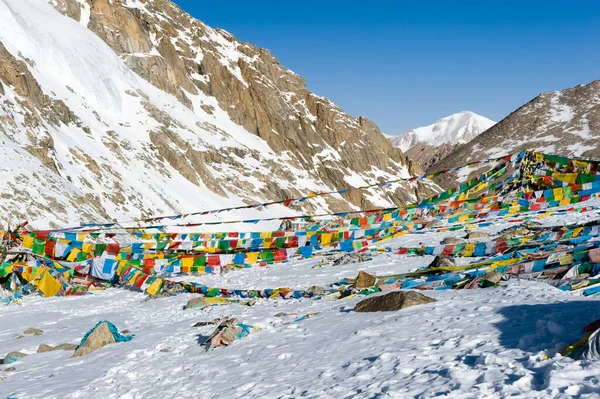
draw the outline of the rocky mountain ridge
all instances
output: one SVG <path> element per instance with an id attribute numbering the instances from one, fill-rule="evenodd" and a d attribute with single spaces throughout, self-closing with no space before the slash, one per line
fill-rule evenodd
<path id="1" fill-rule="evenodd" d="M 528 149 L 571 157 L 600 157 L 600 86 L 600 80 L 587 84 L 552 92 L 543 93 L 517 109 L 501 121 L 468 143 L 458 148 L 428 171 L 433 171 L 451 168 L 473 161 L 505 155 Z M 463 180 L 474 174 L 463 175 Z M 455 180 L 448 184 L 455 184 Z"/>
<path id="2" fill-rule="evenodd" d="M 374 123 L 366 119 L 350 117 L 331 101 L 307 91 L 304 79 L 283 66 L 266 50 L 237 40 L 230 34 L 197 21 L 169 0 L 0 0 L 0 52 L 0 133 L 4 143 L 0 156 L 4 178 L 0 218 L 33 218 L 41 226 L 58 226 L 77 221 L 134 218 L 201 210 L 299 196 L 309 192 L 351 188 L 348 194 L 315 199 L 302 204 L 302 211 L 363 209 L 409 203 L 438 189 L 430 182 L 396 185 L 390 189 L 357 190 L 352 187 L 409 176 L 422 171 L 389 143 Z M 289 215 L 291 210 L 279 208 L 269 212 Z"/>

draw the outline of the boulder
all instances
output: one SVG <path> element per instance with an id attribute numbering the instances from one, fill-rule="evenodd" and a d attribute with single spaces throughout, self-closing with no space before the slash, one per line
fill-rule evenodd
<path id="1" fill-rule="evenodd" d="M 28 355 L 25 354 L 20 352 L 9 352 L 4 358 L 2 362 L 2 364 L 10 364 Z"/>
<path id="2" fill-rule="evenodd" d="M 320 286 L 312 286 L 308 288 L 307 292 L 313 295 L 314 296 L 320 296 L 325 294 L 325 288 Z"/>
<path id="3" fill-rule="evenodd" d="M 43 334 L 43 331 L 39 329 L 33 328 L 27 328 L 23 333 L 23 334 L 28 335 L 34 335 L 38 336 Z"/>
<path id="4" fill-rule="evenodd" d="M 206 346 L 208 350 L 213 349 L 217 347 L 227 346 L 242 335 L 242 329 L 239 325 L 238 320 L 234 318 L 224 317 L 220 323 L 210 336 L 202 345 Z"/>
<path id="5" fill-rule="evenodd" d="M 435 302 L 436 300 L 419 293 L 411 291 L 395 291 L 384 295 L 371 297 L 370 297 L 359 302 L 354 306 L 354 311 L 359 312 L 369 312 L 390 311 L 394 311 L 417 305 Z"/>
<path id="6" fill-rule="evenodd" d="M 465 237 L 465 238 L 470 240 L 474 239 L 478 239 L 485 238 L 489 237 L 489 234 L 484 232 L 476 231 L 471 231 L 473 232 L 469 232 Z"/>
<path id="7" fill-rule="evenodd" d="M 493 283 L 495 284 L 499 283 L 502 279 L 502 274 L 498 272 L 493 271 L 486 273 L 483 277 L 483 279 Z"/>
<path id="8" fill-rule="evenodd" d="M 371 287 L 375 284 L 376 278 L 376 277 L 365 272 L 361 270 L 356 278 L 354 283 L 354 287 L 357 289 L 363 289 Z"/>
<path id="9" fill-rule="evenodd" d="M 63 343 L 63 344 L 58 345 L 53 348 L 55 350 L 59 350 L 74 351 L 77 349 L 78 345 L 76 344 Z"/>
<path id="10" fill-rule="evenodd" d="M 500 239 L 508 240 L 517 237 L 529 236 L 533 233 L 529 230 L 524 228 L 519 228 L 517 229 L 508 231 L 501 235 Z"/>
<path id="11" fill-rule="evenodd" d="M 455 263 L 453 258 L 445 256 L 439 255 L 434 258 L 434 259 L 428 266 L 428 268 L 450 267 L 452 267 L 456 266 L 456 263 Z"/>
<path id="12" fill-rule="evenodd" d="M 455 237 L 451 236 L 450 237 L 446 237 L 442 240 L 442 244 L 448 244 L 450 245 L 455 244 L 459 244 L 465 242 L 465 240 L 459 237 Z"/>
<path id="13" fill-rule="evenodd" d="M 79 346 L 76 350 L 72 357 L 78 357 L 86 355 L 95 351 L 106 345 L 117 343 L 107 323 L 102 323 L 95 328 L 93 332 L 89 335 L 83 345 Z"/>
<path id="14" fill-rule="evenodd" d="M 205 302 L 205 298 L 203 297 L 196 297 L 191 299 L 190 299 L 185 306 L 184 309 L 190 309 L 196 307 L 200 307 L 204 306 Z"/>
<path id="15" fill-rule="evenodd" d="M 440 226 L 443 224 L 440 219 L 435 219 L 430 221 L 425 224 L 424 228 L 429 229 L 435 228 Z"/>
<path id="16" fill-rule="evenodd" d="M 54 350 L 56 349 L 51 346 L 46 344 L 42 344 L 38 346 L 37 353 L 49 352 Z"/>

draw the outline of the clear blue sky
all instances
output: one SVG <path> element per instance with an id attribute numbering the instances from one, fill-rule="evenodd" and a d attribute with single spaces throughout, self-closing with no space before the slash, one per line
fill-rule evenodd
<path id="1" fill-rule="evenodd" d="M 600 1 L 539 1 L 535 0 L 459 1 L 313 1 L 233 0 L 221 1 L 174 0 L 186 11 L 211 26 L 225 29 L 240 39 L 269 49 L 283 64 L 306 78 L 309 90 L 331 99 L 353 116 L 363 116 L 375 121 L 385 133 L 396 133 L 427 124 L 455 112 L 470 110 L 497 121 L 540 93 L 565 88 L 600 78 Z"/>

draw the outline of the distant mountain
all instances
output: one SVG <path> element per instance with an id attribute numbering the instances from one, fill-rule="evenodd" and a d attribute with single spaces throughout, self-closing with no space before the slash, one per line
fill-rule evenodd
<path id="1" fill-rule="evenodd" d="M 425 169 L 429 168 L 449 154 L 459 145 L 466 144 L 483 132 L 493 126 L 495 122 L 480 115 L 468 111 L 464 111 L 441 119 L 433 124 L 411 130 L 399 136 L 387 136 L 391 143 L 406 153 L 409 158 L 416 162 Z"/>

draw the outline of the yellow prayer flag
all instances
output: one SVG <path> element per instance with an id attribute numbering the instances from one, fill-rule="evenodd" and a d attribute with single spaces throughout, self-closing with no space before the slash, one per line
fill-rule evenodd
<path id="1" fill-rule="evenodd" d="M 46 270 L 37 285 L 41 292 L 47 297 L 52 297 L 56 296 L 62 287 L 61 283 L 57 280 Z"/>
<path id="2" fill-rule="evenodd" d="M 554 188 L 553 191 L 554 200 L 559 200 L 563 198 L 563 189 L 561 188 Z"/>
<path id="3" fill-rule="evenodd" d="M 150 284 L 146 290 L 147 293 L 151 295 L 157 295 L 158 292 L 162 286 L 162 284 L 163 280 L 161 278 L 157 278 L 152 284 Z"/>
<path id="4" fill-rule="evenodd" d="M 246 260 L 249 265 L 252 265 L 256 263 L 258 259 L 259 253 L 257 252 L 248 252 L 246 256 Z"/>
<path id="5" fill-rule="evenodd" d="M 331 242 L 332 236 L 332 234 L 330 233 L 325 233 L 321 235 L 321 245 L 326 245 Z"/>
<path id="6" fill-rule="evenodd" d="M 563 173 L 565 174 L 560 173 L 556 173 L 555 175 L 554 173 L 554 178 L 558 180 L 563 181 L 570 184 L 575 184 L 577 180 L 578 173 Z"/>
<path id="7" fill-rule="evenodd" d="M 78 250 L 80 249 L 74 248 L 70 253 L 67 258 L 67 261 L 72 262 L 76 261 L 78 254 L 82 251 Z"/>
<path id="8" fill-rule="evenodd" d="M 32 249 L 34 241 L 34 237 L 29 236 L 25 236 L 23 240 L 23 247 L 30 249 Z"/>
<path id="9" fill-rule="evenodd" d="M 28 282 L 30 282 L 34 280 L 40 276 L 44 271 L 44 269 L 40 267 L 38 268 L 32 268 L 31 273 L 28 268 L 21 274 L 24 279 Z"/>
<path id="10" fill-rule="evenodd" d="M 87 243 L 82 245 L 82 251 L 89 254 L 93 252 L 94 252 L 94 247 L 95 245 L 91 243 Z"/>
<path id="11" fill-rule="evenodd" d="M 573 159 L 574 164 L 578 169 L 582 170 L 586 170 L 589 164 L 590 163 L 582 161 L 574 160 Z"/>
<path id="12" fill-rule="evenodd" d="M 463 256 L 467 257 L 472 256 L 473 253 L 475 249 L 475 243 L 471 242 L 465 244 Z"/>

